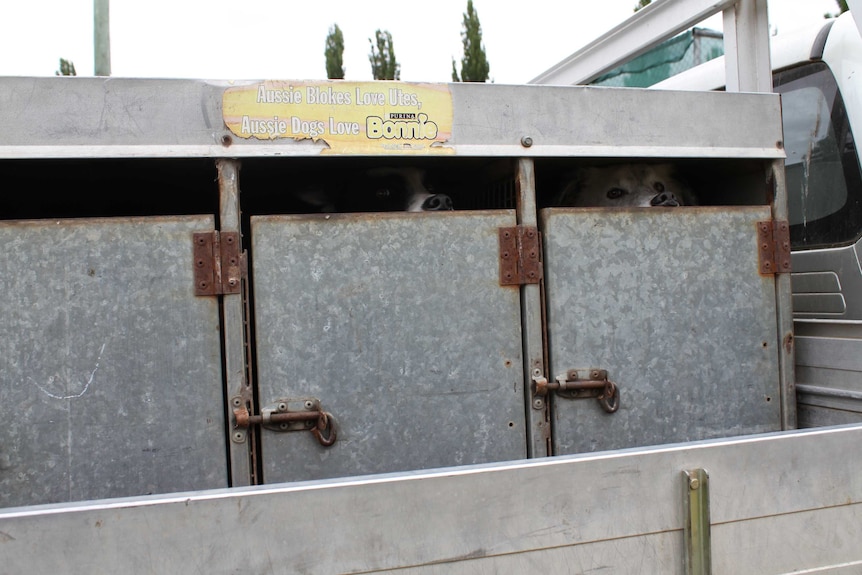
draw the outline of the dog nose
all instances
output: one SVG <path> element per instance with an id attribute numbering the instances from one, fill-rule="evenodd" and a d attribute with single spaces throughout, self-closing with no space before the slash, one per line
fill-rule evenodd
<path id="1" fill-rule="evenodd" d="M 673 207 L 680 206 L 681 204 L 674 195 L 673 193 L 669 192 L 663 192 L 656 195 L 651 199 L 650 204 L 652 206 L 662 206 Z"/>
<path id="2" fill-rule="evenodd" d="M 453 210 L 453 203 L 450 197 L 444 194 L 435 194 L 425 200 L 422 205 L 422 211 L 442 211 Z"/>

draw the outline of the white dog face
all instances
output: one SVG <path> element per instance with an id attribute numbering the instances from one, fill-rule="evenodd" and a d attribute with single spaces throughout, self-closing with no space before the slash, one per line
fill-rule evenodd
<path id="1" fill-rule="evenodd" d="M 423 170 L 415 168 L 384 168 L 370 169 L 367 175 L 372 179 L 377 199 L 391 210 L 398 211 L 418 212 L 427 211 L 447 211 L 453 209 L 452 200 L 447 194 L 436 194 L 431 186 L 427 181 Z"/>
<path id="2" fill-rule="evenodd" d="M 557 199 L 556 205 L 579 207 L 671 207 L 694 204 L 694 197 L 689 187 L 676 176 L 674 167 L 670 164 L 646 164 L 637 163 L 608 166 L 588 167 L 579 170 L 573 179 L 566 183 Z"/>
<path id="3" fill-rule="evenodd" d="M 378 168 L 339 173 L 329 184 L 296 191 L 297 197 L 322 212 L 377 212 L 400 211 L 416 212 L 429 211 L 447 211 L 453 209 L 453 202 L 447 194 L 436 193 L 427 181 L 423 170 L 411 167 L 395 168 L 383 167 Z"/>

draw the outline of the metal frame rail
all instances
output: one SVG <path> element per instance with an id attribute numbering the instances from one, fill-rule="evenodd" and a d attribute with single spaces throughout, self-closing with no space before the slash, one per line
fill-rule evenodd
<path id="1" fill-rule="evenodd" d="M 711 546 L 712 572 L 762 575 L 806 572 L 857 573 L 862 564 L 862 479 L 855 454 L 862 443 L 862 426 L 849 426 L 510 463 L 305 483 L 13 509 L 0 511 L 0 543 L 6 573 L 67 572 L 70 565 L 80 573 L 377 573 L 424 574 L 593 572 L 701 573 Z"/>
<path id="2" fill-rule="evenodd" d="M 695 25 L 718 12 L 723 12 L 727 91 L 747 91 L 770 92 L 772 88 L 767 10 L 767 0 L 657 0 L 617 26 L 530 81 L 530 84 L 578 85 L 585 84 L 625 62 L 642 54 L 657 44 Z"/>

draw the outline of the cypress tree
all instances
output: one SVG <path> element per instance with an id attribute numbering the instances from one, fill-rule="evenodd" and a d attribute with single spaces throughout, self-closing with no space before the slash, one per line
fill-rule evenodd
<path id="1" fill-rule="evenodd" d="M 387 31 L 382 32 L 379 29 L 375 32 L 376 44 L 369 38 L 369 42 L 371 45 L 371 51 L 369 55 L 369 60 L 371 64 L 373 77 L 376 80 L 400 80 L 400 66 L 396 59 L 391 34 Z"/>
<path id="2" fill-rule="evenodd" d="M 336 23 L 329 30 L 326 40 L 325 52 L 327 79 L 344 79 L 345 73 L 343 65 L 343 61 L 344 41 L 342 31 Z"/>
<path id="3" fill-rule="evenodd" d="M 488 80 L 490 67 L 482 43 L 482 33 L 478 15 L 473 6 L 472 0 L 467 1 L 467 12 L 463 14 L 462 42 L 464 49 L 464 55 L 461 61 L 461 81 L 468 82 L 484 82 Z M 453 80 L 457 81 L 457 73 L 453 60 Z"/>
<path id="4" fill-rule="evenodd" d="M 60 69 L 57 71 L 55 71 L 55 75 L 60 76 L 76 76 L 76 72 L 74 64 L 71 60 L 67 60 L 63 58 L 59 58 L 60 65 Z"/>

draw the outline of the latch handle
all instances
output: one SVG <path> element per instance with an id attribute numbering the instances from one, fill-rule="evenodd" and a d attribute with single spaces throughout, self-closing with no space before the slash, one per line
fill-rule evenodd
<path id="1" fill-rule="evenodd" d="M 332 414 L 321 409 L 318 401 L 313 399 L 302 400 L 302 410 L 290 410 L 289 406 L 294 400 L 279 400 L 274 404 L 261 409 L 261 414 L 251 414 L 245 404 L 240 402 L 234 402 L 239 404 L 234 410 L 236 428 L 248 428 L 254 425 L 259 425 L 269 430 L 283 432 L 303 430 L 310 431 L 322 446 L 328 447 L 334 444 L 337 438 L 335 419 Z"/>
<path id="2" fill-rule="evenodd" d="M 582 370 L 572 369 L 557 377 L 551 383 L 543 376 L 533 376 L 534 395 L 546 396 L 551 392 L 555 392 L 559 396 L 569 399 L 596 398 L 603 410 L 610 414 L 615 413 L 620 408 L 620 392 L 618 386 L 608 379 L 607 370 L 597 369 Z"/>

